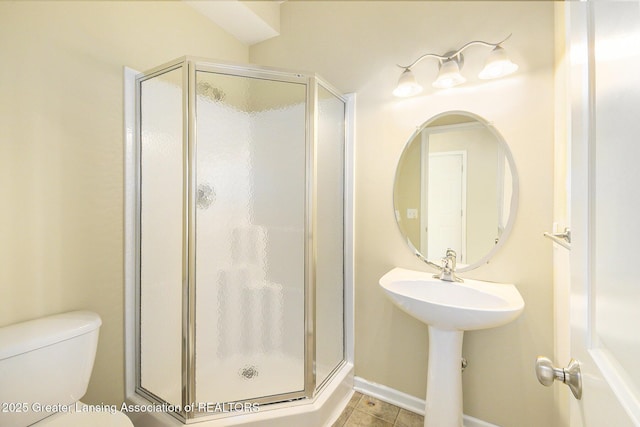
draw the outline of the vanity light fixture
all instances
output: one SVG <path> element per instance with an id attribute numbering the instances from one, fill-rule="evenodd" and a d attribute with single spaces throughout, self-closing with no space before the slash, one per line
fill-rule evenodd
<path id="1" fill-rule="evenodd" d="M 429 57 L 436 58 L 439 62 L 439 72 L 436 80 L 432 83 L 433 87 L 440 89 L 446 89 L 463 83 L 467 80 L 460 74 L 460 70 L 463 66 L 464 62 L 464 58 L 462 52 L 470 46 L 479 45 L 485 46 L 493 48 L 486 60 L 485 66 L 478 76 L 481 79 L 491 79 L 503 77 L 513 73 L 518 69 L 518 65 L 512 62 L 508 57 L 505 50 L 501 45 L 512 36 L 510 35 L 503 40 L 497 43 L 490 43 L 482 41 L 473 41 L 466 44 L 456 51 L 447 52 L 445 55 L 429 54 L 425 54 L 421 56 L 408 66 L 397 65 L 404 70 L 399 79 L 397 87 L 393 92 L 394 95 L 400 97 L 407 97 L 419 94 L 423 89 L 421 85 L 417 83 L 415 77 L 412 72 L 412 68 L 422 60 Z"/>

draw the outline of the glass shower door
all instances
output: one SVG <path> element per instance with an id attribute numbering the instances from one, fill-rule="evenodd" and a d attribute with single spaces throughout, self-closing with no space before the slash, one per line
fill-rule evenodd
<path id="1" fill-rule="evenodd" d="M 195 264 L 196 315 L 195 350 L 195 397 L 197 402 L 235 402 L 305 391 L 305 288 L 307 180 L 306 169 L 306 109 L 307 87 L 304 80 L 292 82 L 198 70 L 195 74 L 196 161 Z"/>

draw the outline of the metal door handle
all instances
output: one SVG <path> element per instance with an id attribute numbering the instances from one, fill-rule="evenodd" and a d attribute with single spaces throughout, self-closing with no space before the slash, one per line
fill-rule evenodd
<path id="1" fill-rule="evenodd" d="M 561 381 L 568 385 L 573 394 L 576 399 L 580 400 L 582 395 L 582 387 L 581 374 L 579 362 L 572 358 L 567 368 L 556 368 L 553 364 L 551 360 L 545 357 L 539 356 L 536 361 L 536 374 L 539 382 L 545 386 L 551 386 L 555 380 Z"/>

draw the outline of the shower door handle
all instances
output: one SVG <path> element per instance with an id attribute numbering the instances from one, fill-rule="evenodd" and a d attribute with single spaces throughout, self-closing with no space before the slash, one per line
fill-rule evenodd
<path id="1" fill-rule="evenodd" d="M 571 360 L 567 368 L 558 368 L 554 366 L 551 360 L 545 357 L 539 356 L 536 361 L 536 375 L 540 383 L 546 386 L 550 386 L 557 380 L 562 382 L 568 385 L 573 394 L 576 399 L 580 400 L 582 395 L 582 386 L 580 365 L 579 362 L 574 359 Z"/>

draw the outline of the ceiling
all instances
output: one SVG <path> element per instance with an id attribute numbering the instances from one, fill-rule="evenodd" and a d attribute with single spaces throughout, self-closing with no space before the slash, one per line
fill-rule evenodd
<path id="1" fill-rule="evenodd" d="M 280 35 L 280 6 L 284 1 L 279 0 L 259 1 L 219 0 L 183 0 L 187 4 L 222 28 L 242 42 L 250 46 L 276 36 Z"/>

